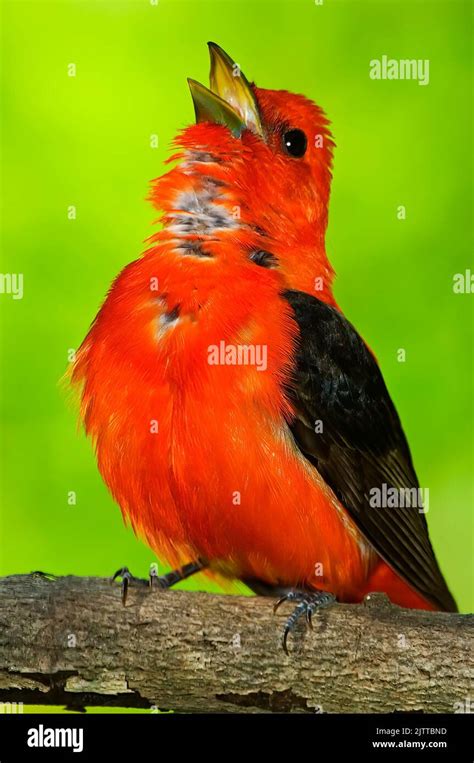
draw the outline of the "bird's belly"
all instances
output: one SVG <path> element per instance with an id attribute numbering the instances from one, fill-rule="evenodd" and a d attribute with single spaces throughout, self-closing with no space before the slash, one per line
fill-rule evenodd
<path id="1" fill-rule="evenodd" d="M 169 488 L 177 509 L 188 545 L 200 556 L 210 560 L 214 569 L 229 577 L 254 578 L 272 583 L 328 589 L 342 597 L 349 599 L 367 577 L 376 557 L 316 470 L 300 454 L 283 419 L 277 422 L 269 420 L 268 414 L 247 404 L 227 410 L 192 406 L 189 410 L 184 406 L 173 418 L 173 430 L 169 432 L 170 456 Z"/>
<path id="2" fill-rule="evenodd" d="M 139 336 L 145 324 L 150 327 L 147 343 L 131 345 L 117 341 L 121 353 L 117 354 L 107 333 L 98 341 L 94 333 L 87 341 L 77 375 L 86 377 L 82 403 L 87 432 L 95 440 L 100 472 L 126 518 L 154 551 L 174 565 L 198 556 L 206 558 L 214 568 L 229 577 L 256 578 L 266 582 L 296 586 L 300 584 L 327 589 L 345 599 L 361 587 L 377 558 L 322 478 L 296 447 L 284 418 L 292 413 L 283 393 L 283 369 L 292 350 L 291 333 L 282 301 L 277 297 L 271 305 L 271 322 L 265 323 L 263 313 L 231 330 L 229 318 L 206 333 L 198 321 L 182 319 L 156 338 L 154 306 L 145 307 L 151 315 L 148 324 L 138 310 L 130 313 L 137 321 L 136 327 L 127 324 L 126 338 Z M 222 362 L 211 364 L 208 351 L 225 331 L 228 343 L 268 348 L 260 363 L 241 366 Z M 100 320 L 93 332 L 102 329 Z"/>
<path id="3" fill-rule="evenodd" d="M 158 555 L 173 564 L 186 562 L 199 556 L 209 560 L 215 570 L 230 578 L 255 578 L 272 584 L 303 585 L 330 590 L 343 599 L 350 599 L 366 580 L 377 558 L 317 471 L 300 453 L 278 408 L 271 410 L 260 397 L 250 397 L 240 385 L 237 389 L 230 383 L 216 385 L 211 393 L 194 389 L 189 395 L 182 389 L 171 397 L 168 389 L 155 384 L 148 392 L 139 386 L 114 384 L 113 395 L 95 398 L 95 423 L 99 469 L 116 500 L 136 531 Z M 121 394 L 127 397 L 119 401 L 120 417 L 106 409 L 106 401 L 114 399 L 114 411 Z"/>

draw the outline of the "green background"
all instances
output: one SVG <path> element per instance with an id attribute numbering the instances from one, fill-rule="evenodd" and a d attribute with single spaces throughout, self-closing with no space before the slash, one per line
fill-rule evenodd
<path id="1" fill-rule="evenodd" d="M 138 575 L 146 575 L 153 556 L 126 527 L 99 476 L 90 445 L 76 427 L 77 415 L 58 383 L 68 364 L 68 350 L 78 347 L 115 274 L 142 251 L 156 215 L 145 199 L 148 181 L 162 173 L 172 137 L 194 117 L 185 77 L 208 81 L 207 39 L 218 41 L 260 86 L 302 92 L 322 105 L 331 120 L 337 144 L 327 250 L 337 272 L 336 295 L 342 308 L 376 353 L 410 441 L 421 485 L 430 489 L 429 527 L 439 561 L 462 611 L 473 610 L 472 377 L 472 294 L 453 294 L 453 276 L 472 265 L 472 160 L 470 96 L 471 14 L 469 2 L 380 2 L 326 0 L 319 6 L 312 0 L 213 0 L 105 1 L 69 0 L 4 0 L 2 79 L 2 272 L 24 273 L 24 299 L 0 294 L 2 447 L 0 575 L 42 569 L 56 574 L 109 575 L 125 563 Z M 430 59 L 430 84 L 424 87 L 413 81 L 371 81 L 368 61 L 382 57 Z M 183 585 L 190 588 L 209 585 L 197 577 Z M 77 220 L 66 218 L 69 204 L 77 207 Z M 406 220 L 397 220 L 397 206 L 406 205 Z M 76 78 L 66 76 L 69 63 L 77 64 Z M 406 349 L 406 363 L 397 362 L 397 349 Z M 68 491 L 77 492 L 77 505 L 68 505 Z M 150 148 L 150 135 L 158 134 L 159 148 Z"/>

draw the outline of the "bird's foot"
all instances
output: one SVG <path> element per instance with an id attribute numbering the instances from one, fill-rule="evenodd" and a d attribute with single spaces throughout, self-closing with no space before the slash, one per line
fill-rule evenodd
<path id="1" fill-rule="evenodd" d="M 282 639 L 282 645 L 285 652 L 288 656 L 287 640 L 289 635 L 293 630 L 299 619 L 304 616 L 308 625 L 312 630 L 312 616 L 315 611 L 331 605 L 336 601 L 336 597 L 331 593 L 324 591 L 290 591 L 280 598 L 273 607 L 275 613 L 281 604 L 287 601 L 296 602 L 294 610 L 287 620 L 285 626 Z"/>
<path id="2" fill-rule="evenodd" d="M 116 571 L 111 580 L 112 584 L 117 578 L 121 578 L 121 594 L 123 606 L 126 603 L 128 591 L 130 586 L 146 587 L 150 590 L 156 589 L 161 590 L 165 590 L 177 583 L 200 571 L 207 566 L 205 562 L 201 560 L 196 560 L 185 565 L 164 575 L 158 575 L 158 567 L 156 563 L 150 564 L 150 570 L 148 579 L 134 577 L 127 567 L 123 567 Z"/>
<path id="3" fill-rule="evenodd" d="M 117 578 L 121 578 L 121 594 L 122 604 L 125 606 L 130 585 L 144 587 L 152 587 L 152 580 L 155 576 L 153 572 L 153 568 L 151 565 L 149 577 L 148 579 L 134 577 L 127 567 L 123 567 L 117 570 L 109 582 L 114 583 Z"/>

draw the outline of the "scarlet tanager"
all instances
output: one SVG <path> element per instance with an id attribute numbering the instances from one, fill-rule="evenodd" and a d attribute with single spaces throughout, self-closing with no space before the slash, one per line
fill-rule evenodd
<path id="1" fill-rule="evenodd" d="M 155 552 L 178 569 L 158 579 L 165 587 L 199 570 L 245 582 L 254 592 L 279 596 L 297 603 L 285 629 L 284 641 L 298 618 L 334 601 L 359 602 L 370 591 L 383 591 L 400 606 L 455 612 L 456 606 L 434 557 L 423 509 L 415 499 L 419 487 L 405 435 L 375 358 L 336 304 L 332 290 L 333 272 L 325 251 L 333 144 L 324 111 L 301 95 L 263 89 L 249 83 L 234 61 L 216 44 L 210 43 L 211 64 L 210 89 L 189 80 L 197 120 L 176 138 L 175 166 L 152 184 L 151 201 L 162 213 L 162 228 L 151 238 L 148 250 L 117 276 L 78 353 L 72 380 L 81 387 L 81 415 L 87 433 L 94 442 L 100 473 L 127 520 Z M 401 498 L 388 506 L 372 506 L 373 489 Z M 121 570 L 125 594 L 132 577 L 126 567 Z"/>

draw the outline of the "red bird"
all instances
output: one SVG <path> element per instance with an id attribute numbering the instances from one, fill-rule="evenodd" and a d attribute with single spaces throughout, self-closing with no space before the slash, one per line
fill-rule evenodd
<path id="1" fill-rule="evenodd" d="M 370 591 L 384 591 L 397 605 L 455 612 L 456 606 L 436 562 L 429 537 L 409 448 L 398 416 L 373 355 L 338 308 L 332 292 L 333 272 L 325 251 L 333 144 L 323 110 L 302 96 L 255 87 L 221 48 L 211 42 L 211 90 L 189 80 L 197 121 L 177 137 L 176 166 L 154 182 L 150 200 L 162 213 L 162 229 L 151 238 L 151 247 L 117 276 L 80 350 L 73 371 L 73 382 L 81 384 L 83 423 L 96 448 L 99 470 L 127 520 L 152 549 L 179 569 L 160 579 L 167 586 L 201 569 L 231 579 L 241 579 L 255 591 L 294 600 L 297 605 L 285 628 L 284 643 L 297 618 L 333 601 L 358 602 Z M 373 495 L 399 496 L 386 506 L 374 505 Z M 124 568 L 124 596 L 132 575 Z"/>

